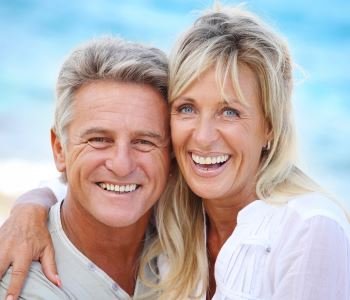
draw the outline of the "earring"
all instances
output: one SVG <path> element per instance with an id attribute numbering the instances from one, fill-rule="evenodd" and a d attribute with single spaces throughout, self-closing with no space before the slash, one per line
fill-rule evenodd
<path id="1" fill-rule="evenodd" d="M 271 142 L 270 139 L 262 149 L 262 152 L 265 154 L 269 152 L 271 147 Z"/>

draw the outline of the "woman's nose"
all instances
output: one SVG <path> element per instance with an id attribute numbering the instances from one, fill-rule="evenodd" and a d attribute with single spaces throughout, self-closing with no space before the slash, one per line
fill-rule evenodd
<path id="1" fill-rule="evenodd" d="M 207 147 L 211 145 L 215 142 L 217 141 L 218 135 L 215 122 L 216 121 L 211 118 L 207 117 L 204 117 L 200 118 L 195 126 L 194 131 L 193 137 L 196 142 L 198 146 L 205 147 Z"/>

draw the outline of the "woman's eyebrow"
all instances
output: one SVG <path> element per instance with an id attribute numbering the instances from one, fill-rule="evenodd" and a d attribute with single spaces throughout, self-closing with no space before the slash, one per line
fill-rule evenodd
<path id="1" fill-rule="evenodd" d="M 244 108 L 249 108 L 249 105 L 243 101 L 238 100 L 240 99 L 234 98 L 226 98 L 222 99 L 223 106 L 224 105 L 234 105 L 234 104 L 242 106 Z"/>
<path id="2" fill-rule="evenodd" d="M 169 104 L 171 104 L 177 101 L 182 101 L 195 102 L 195 100 L 193 98 L 185 96 L 181 96 L 176 98 Z"/>

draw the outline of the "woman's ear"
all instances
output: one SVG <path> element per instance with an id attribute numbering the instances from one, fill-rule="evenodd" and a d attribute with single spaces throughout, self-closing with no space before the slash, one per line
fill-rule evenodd
<path id="1" fill-rule="evenodd" d="M 265 128 L 265 138 L 267 142 L 273 140 L 273 131 L 271 123 L 268 121 L 266 121 Z"/>
<path id="2" fill-rule="evenodd" d="M 51 145 L 54 157 L 56 167 L 59 172 L 64 172 L 66 171 L 65 154 L 64 148 L 60 140 L 52 128 L 51 130 Z"/>

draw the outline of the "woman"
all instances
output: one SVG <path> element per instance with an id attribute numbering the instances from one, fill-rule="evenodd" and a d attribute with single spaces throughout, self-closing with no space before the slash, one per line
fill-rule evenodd
<path id="1" fill-rule="evenodd" d="M 211 299 L 350 299 L 350 226 L 344 212 L 304 173 L 295 165 L 295 130 L 293 122 L 291 103 L 292 85 L 292 62 L 286 43 L 270 28 L 255 16 L 240 9 L 223 8 L 206 13 L 196 21 L 175 46 L 170 56 L 170 73 L 169 94 L 173 149 L 181 172 L 174 172 L 175 187 L 160 204 L 157 212 L 159 240 L 149 249 L 148 256 L 163 254 L 165 268 L 161 269 L 162 278 L 161 288 L 177 288 L 191 276 L 191 270 L 199 273 L 201 283 L 191 295 Z"/>
<path id="2" fill-rule="evenodd" d="M 200 230 L 197 237 L 202 239 L 203 248 L 193 249 L 193 255 L 208 256 L 209 283 L 208 296 L 217 299 L 350 299 L 349 223 L 339 209 L 321 193 L 320 188 L 295 165 L 295 135 L 291 109 L 292 77 L 291 59 L 286 43 L 256 17 L 241 11 L 225 9 L 221 13 L 210 12 L 197 20 L 174 49 L 170 59 L 170 81 L 169 90 L 173 147 L 181 172 L 176 190 L 171 201 L 178 206 L 177 210 L 189 212 L 181 217 L 189 220 L 205 208 L 205 219 L 198 217 L 195 222 L 206 224 L 206 238 Z M 184 180 L 196 196 L 191 196 Z M 182 231 L 186 238 L 187 229 Z"/>

